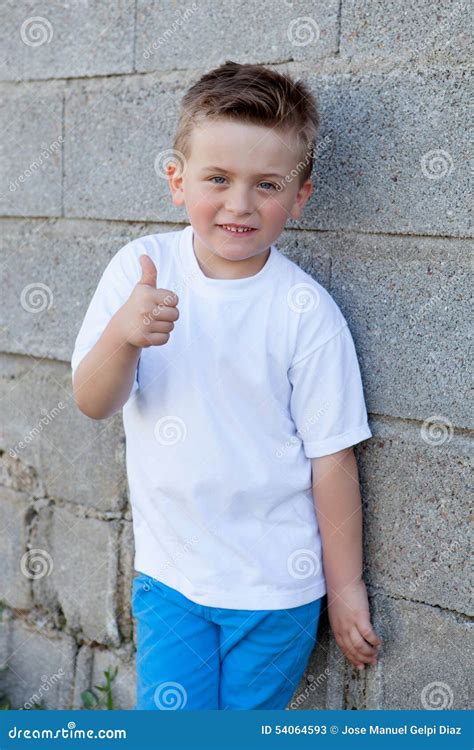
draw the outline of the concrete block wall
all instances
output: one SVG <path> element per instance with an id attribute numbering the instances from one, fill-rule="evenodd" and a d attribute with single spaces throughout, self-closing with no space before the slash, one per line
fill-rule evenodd
<path id="1" fill-rule="evenodd" d="M 98 423 L 86 418 L 73 405 L 69 362 L 76 334 L 103 268 L 116 251 L 133 237 L 186 225 L 186 214 L 171 204 L 166 183 L 154 170 L 155 157 L 170 147 L 180 97 L 199 74 L 228 59 L 264 63 L 307 80 L 318 99 L 322 122 L 313 196 L 300 221 L 290 221 L 277 246 L 329 289 L 348 319 L 358 351 L 374 437 L 357 448 L 363 497 L 365 574 L 374 624 L 384 642 L 379 663 L 361 674 L 351 668 L 336 645 L 323 612 L 316 650 L 288 708 L 381 709 L 468 708 L 467 665 L 473 641 L 467 566 L 467 473 L 472 447 L 472 411 L 468 407 L 468 306 L 472 250 L 468 205 L 468 68 L 467 1 L 331 0 L 272 3 L 170 2 L 145 0 L 56 4 L 24 0 L 3 3 L 0 12 L 1 57 L 0 62 L 0 223 L 2 303 L 0 329 L 0 603 L 0 689 L 17 709 L 41 700 L 47 708 L 81 707 L 81 692 L 99 682 L 106 668 L 119 667 L 114 690 L 117 708 L 131 708 L 134 700 L 134 626 L 130 610 L 133 540 L 124 461 L 124 437 L 120 415 Z"/>

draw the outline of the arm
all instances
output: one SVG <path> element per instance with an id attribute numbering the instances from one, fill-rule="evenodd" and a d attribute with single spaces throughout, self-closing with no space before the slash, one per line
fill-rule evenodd
<path id="1" fill-rule="evenodd" d="M 135 376 L 135 372 L 142 348 L 167 344 L 179 314 L 177 307 L 178 297 L 170 290 L 156 288 L 157 278 L 157 269 L 150 257 L 144 254 L 139 259 L 142 271 L 141 278 L 134 288 L 128 299 L 112 316 L 94 345 L 80 361 L 73 379 L 73 389 L 76 405 L 85 415 L 95 419 L 103 419 L 112 415 L 122 407 L 129 397 Z"/>
<path id="2" fill-rule="evenodd" d="M 76 404 L 82 413 L 94 419 L 103 419 L 109 417 L 121 409 L 130 394 L 141 349 L 129 343 L 123 336 L 119 310 L 112 318 L 97 342 L 80 363 L 74 376 L 73 389 Z"/>
<path id="3" fill-rule="evenodd" d="M 357 463 L 351 446 L 334 454 L 312 459 L 312 480 L 314 503 L 321 536 L 323 555 L 323 565 L 327 589 L 329 618 L 337 643 L 347 658 L 356 666 L 362 670 L 364 663 L 375 663 L 381 642 L 371 627 L 366 589 L 362 576 L 362 515 Z"/>

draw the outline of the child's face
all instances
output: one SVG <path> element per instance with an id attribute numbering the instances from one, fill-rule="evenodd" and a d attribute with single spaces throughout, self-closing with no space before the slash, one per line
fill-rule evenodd
<path id="1" fill-rule="evenodd" d="M 174 204 L 185 205 L 190 222 L 196 234 L 206 247 L 222 258 L 231 261 L 243 260 L 265 252 L 281 233 L 288 218 L 299 218 L 312 189 L 311 179 L 299 187 L 299 177 L 303 165 L 296 169 L 301 156 L 297 151 L 294 135 L 266 127 L 223 120 L 215 121 L 206 120 L 200 127 L 194 128 L 191 139 L 190 153 L 182 176 L 170 173 L 169 182 Z M 229 223 L 251 227 L 255 230 L 246 234 L 232 234 L 220 226 Z"/>

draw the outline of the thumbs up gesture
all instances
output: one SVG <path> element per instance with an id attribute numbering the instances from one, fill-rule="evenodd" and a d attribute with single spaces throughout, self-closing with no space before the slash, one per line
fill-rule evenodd
<path id="1" fill-rule="evenodd" d="M 128 300 L 118 311 L 125 341 L 137 347 L 143 348 L 166 344 L 174 327 L 174 323 L 179 317 L 177 306 L 179 300 L 176 294 L 169 290 L 156 287 L 158 270 L 151 258 L 144 254 L 139 257 L 142 273 L 141 278 L 134 288 Z"/>

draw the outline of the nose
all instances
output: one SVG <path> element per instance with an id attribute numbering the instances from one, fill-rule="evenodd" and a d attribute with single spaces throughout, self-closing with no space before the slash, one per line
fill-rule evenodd
<path id="1" fill-rule="evenodd" d="M 230 213 L 237 215 L 251 214 L 254 210 L 250 191 L 244 186 L 235 186 L 228 191 L 227 190 L 225 205 L 225 209 Z"/>

